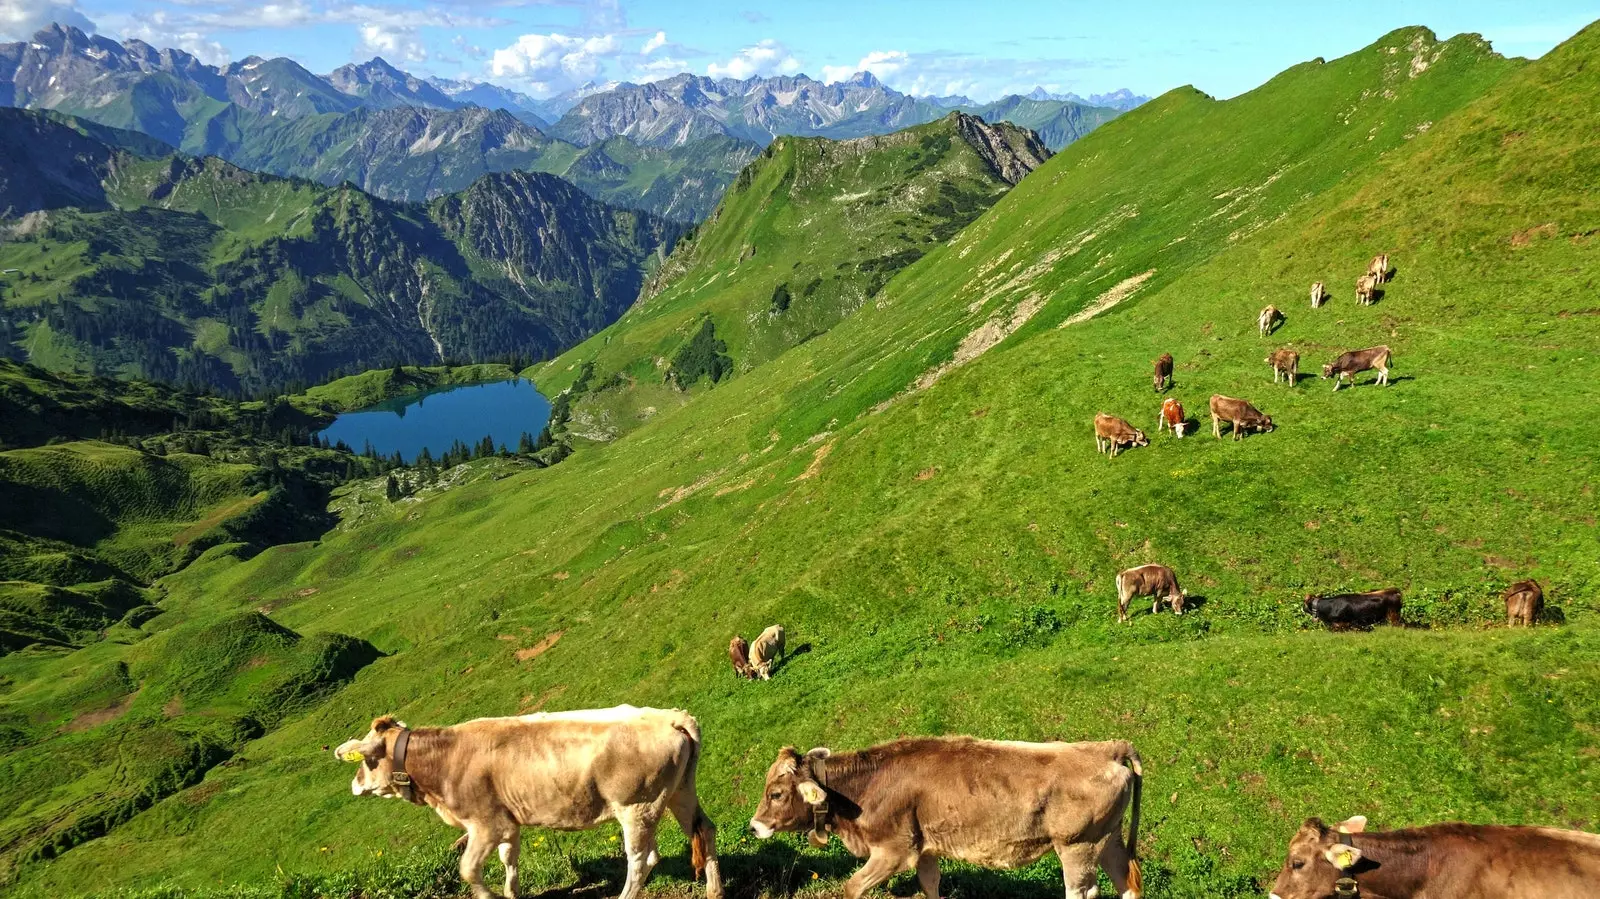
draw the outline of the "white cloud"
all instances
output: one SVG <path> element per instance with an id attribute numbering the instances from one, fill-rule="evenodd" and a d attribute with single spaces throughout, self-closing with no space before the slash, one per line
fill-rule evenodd
<path id="1" fill-rule="evenodd" d="M 553 33 L 521 35 L 513 45 L 493 51 L 489 69 L 495 77 L 520 81 L 535 92 L 555 92 L 595 77 L 601 72 L 604 60 L 620 53 L 620 42 L 615 35 L 583 37 Z"/>
<path id="2" fill-rule="evenodd" d="M 728 77 L 741 80 L 756 76 L 789 75 L 798 73 L 801 68 L 799 61 L 780 43 L 771 39 L 765 39 L 753 46 L 743 48 L 725 64 L 713 63 L 707 67 L 707 74 L 714 78 Z"/>
<path id="3" fill-rule="evenodd" d="M 854 67 L 846 66 L 823 66 L 823 80 L 826 84 L 847 80 L 857 72 L 866 71 L 881 79 L 887 79 L 904 69 L 910 64 L 911 58 L 904 51 L 872 51 L 860 60 Z"/>
<path id="4" fill-rule="evenodd" d="M 639 54 L 647 56 L 666 45 L 667 40 L 665 31 L 658 31 L 644 43 Z"/>
<path id="5" fill-rule="evenodd" d="M 428 56 L 426 48 L 418 37 L 415 28 L 402 26 L 398 27 L 377 23 L 370 23 L 360 26 L 361 39 L 356 52 L 362 56 L 371 55 L 380 56 L 391 62 L 419 63 L 427 61 Z"/>
<path id="6" fill-rule="evenodd" d="M 40 30 L 53 22 L 75 27 L 89 33 L 95 32 L 96 26 L 80 10 L 74 0 L 0 0 L 0 38 L 19 40 L 30 38 Z"/>
<path id="7" fill-rule="evenodd" d="M 661 56 L 633 66 L 627 72 L 627 79 L 636 83 L 647 83 L 661 80 L 688 71 L 688 65 L 683 59 L 667 56 Z"/>

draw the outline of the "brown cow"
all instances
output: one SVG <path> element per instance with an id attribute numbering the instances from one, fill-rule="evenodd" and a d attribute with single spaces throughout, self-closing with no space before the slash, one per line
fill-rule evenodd
<path id="1" fill-rule="evenodd" d="M 1243 428 L 1249 428 L 1269 432 L 1273 430 L 1274 426 L 1270 417 L 1261 413 L 1245 400 L 1214 394 L 1210 399 L 1209 406 L 1212 419 L 1214 436 L 1221 439 L 1220 422 L 1225 420 L 1230 422 L 1234 440 L 1242 439 Z"/>
<path id="2" fill-rule="evenodd" d="M 1187 425 L 1186 413 L 1181 403 L 1175 397 L 1169 397 L 1163 400 L 1158 417 L 1158 436 L 1163 428 L 1170 428 L 1176 437 L 1181 439 L 1184 435 Z"/>
<path id="3" fill-rule="evenodd" d="M 1372 259 L 1367 270 L 1367 275 L 1373 278 L 1375 284 L 1381 285 L 1389 280 L 1390 269 L 1389 258 L 1387 254 L 1379 254 Z"/>
<path id="4" fill-rule="evenodd" d="M 1106 453 L 1108 448 L 1113 459 L 1119 452 L 1122 445 L 1139 446 L 1148 446 L 1149 441 L 1143 432 L 1135 428 L 1126 420 L 1099 412 L 1094 419 L 1097 452 Z"/>
<path id="5" fill-rule="evenodd" d="M 772 625 L 763 631 L 752 646 L 750 654 L 750 664 L 755 675 L 764 680 L 770 680 L 771 675 L 784 656 L 786 635 L 782 625 Z"/>
<path id="6" fill-rule="evenodd" d="M 411 729 L 388 715 L 375 720 L 367 736 L 346 741 L 334 751 L 337 758 L 360 763 L 351 785 L 353 794 L 397 798 L 433 808 L 443 821 L 467 832 L 459 870 L 475 899 L 493 899 L 482 878 L 482 866 L 496 846 L 506 870 L 505 897 L 516 899 L 521 826 L 535 826 L 578 831 L 611 819 L 621 823 L 628 871 L 621 899 L 637 899 L 657 859 L 656 829 L 664 812 L 670 811 L 690 838 L 692 863 L 697 878 L 704 869 L 709 899 L 721 897 L 721 878 L 715 850 L 715 828 L 698 803 L 694 782 L 702 743 L 697 722 L 687 712 L 620 706 L 609 709 L 479 719 L 448 727 Z"/>
<path id="7" fill-rule="evenodd" d="M 1287 857 L 1270 895 L 1275 899 L 1326 899 L 1330 897 L 1438 897 L 1442 899 L 1593 899 L 1600 891 L 1600 835 L 1545 827 L 1480 825 L 1450 823 L 1384 832 L 1366 832 L 1366 818 L 1357 816 L 1331 828 L 1315 817 L 1307 820 L 1291 840 Z"/>
<path id="8" fill-rule="evenodd" d="M 755 675 L 749 660 L 749 643 L 741 636 L 735 635 L 729 643 L 729 656 L 736 674 L 743 679 L 753 679 Z"/>
<path id="9" fill-rule="evenodd" d="M 1356 280 L 1355 294 L 1359 305 L 1371 305 L 1374 300 L 1378 283 L 1375 277 L 1371 275 L 1362 275 Z"/>
<path id="10" fill-rule="evenodd" d="M 978 865 L 1006 868 L 1025 866 L 1053 849 L 1061 860 L 1067 899 L 1095 896 L 1097 867 L 1102 867 L 1123 899 L 1139 899 L 1143 891 L 1136 859 L 1142 772 L 1139 755 L 1126 740 L 1091 743 L 1022 743 L 953 737 L 902 739 L 858 752 L 834 754 L 822 747 L 801 755 L 791 746 L 782 750 L 767 774 L 764 795 L 749 826 L 763 840 L 778 832 L 809 832 L 812 844 L 821 848 L 836 833 L 850 853 L 867 860 L 843 888 L 846 899 L 855 899 L 902 870 L 915 870 L 924 895 L 937 899 L 940 876 L 937 859 L 947 857 Z M 1132 807 L 1127 841 L 1122 840 L 1121 821 L 1126 808 Z"/>
<path id="11" fill-rule="evenodd" d="M 1129 620 L 1128 609 L 1131 599 L 1135 596 L 1149 596 L 1153 598 L 1152 614 L 1158 614 L 1162 598 L 1168 599 L 1174 614 L 1183 615 L 1187 592 L 1181 589 L 1172 569 L 1158 564 L 1148 564 L 1123 570 L 1116 577 L 1115 581 L 1118 595 L 1119 623 Z"/>
<path id="12" fill-rule="evenodd" d="M 1299 353 L 1288 349 L 1278 349 L 1268 356 L 1264 361 L 1273 367 L 1274 383 L 1278 383 L 1281 375 L 1291 386 L 1297 385 Z"/>
<path id="13" fill-rule="evenodd" d="M 1389 368 L 1393 362 L 1393 354 L 1388 346 L 1379 346 L 1370 348 L 1342 353 L 1333 363 L 1323 366 L 1321 378 L 1325 379 L 1334 378 L 1336 392 L 1346 380 L 1353 381 L 1354 374 L 1375 369 L 1379 372 L 1375 383 L 1385 386 L 1389 383 Z"/>
<path id="14" fill-rule="evenodd" d="M 1260 312 L 1258 319 L 1258 329 L 1261 337 L 1266 337 L 1274 330 L 1275 326 L 1285 322 L 1285 315 L 1273 305 L 1269 305 Z"/>
<path id="15" fill-rule="evenodd" d="M 1312 284 L 1310 294 L 1311 305 L 1313 309 L 1319 308 L 1326 300 L 1326 294 L 1324 282 L 1317 281 Z"/>
<path id="16" fill-rule="evenodd" d="M 1173 358 L 1170 354 L 1164 353 L 1155 360 L 1153 377 L 1155 390 L 1159 393 L 1171 386 L 1173 369 Z"/>
<path id="17" fill-rule="evenodd" d="M 1543 611 L 1544 601 L 1542 589 L 1536 581 L 1529 579 L 1512 584 L 1503 594 L 1507 613 L 1509 626 L 1534 626 Z"/>

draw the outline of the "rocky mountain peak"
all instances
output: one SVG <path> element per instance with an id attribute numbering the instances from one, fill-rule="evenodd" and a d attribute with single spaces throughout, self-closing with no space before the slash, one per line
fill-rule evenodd
<path id="1" fill-rule="evenodd" d="M 957 111 L 946 117 L 952 124 L 957 134 L 979 154 L 1004 181 L 1014 185 L 1049 159 L 1052 153 L 1033 131 L 1007 123 L 989 124 L 981 118 Z"/>

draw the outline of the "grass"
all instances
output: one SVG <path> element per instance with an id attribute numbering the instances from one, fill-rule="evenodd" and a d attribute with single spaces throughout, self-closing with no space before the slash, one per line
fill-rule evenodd
<path id="1" fill-rule="evenodd" d="M 71 709 L 53 690 L 103 696 L 106 667 L 126 658 L 132 684 L 182 635 L 267 608 L 272 624 L 300 634 L 353 633 L 384 653 L 327 701 L 307 703 L 191 786 L 48 863 L 19 868 L 16 895 L 123 890 L 264 895 L 449 893 L 448 831 L 427 810 L 349 798 L 345 770 L 323 751 L 389 711 L 415 724 L 625 702 L 692 709 L 706 733 L 701 792 L 721 831 L 734 896 L 835 895 L 854 862 L 789 839 L 758 845 L 739 836 L 781 745 L 857 747 L 903 734 L 966 733 L 1012 739 L 1132 739 L 1148 763 L 1142 842 L 1153 897 L 1256 895 L 1303 817 L 1366 814 L 1384 828 L 1452 819 L 1599 828 L 1600 551 L 1592 498 L 1600 462 L 1584 424 L 1600 374 L 1600 326 L 1592 314 L 1600 204 L 1596 201 L 1600 28 L 1593 27 L 1531 65 L 1496 59 L 1470 36 L 1439 44 L 1419 29 L 1400 30 L 1347 58 L 1298 66 L 1254 92 L 1225 102 L 1175 91 L 1078 141 L 827 332 L 658 411 L 617 440 L 585 446 L 560 465 L 443 491 L 312 543 L 279 545 L 248 558 L 219 546 L 161 584 L 168 594 L 142 643 L 0 660 L 7 715 Z M 1177 359 L 1175 394 L 1198 416 L 1211 392 L 1247 397 L 1279 425 L 1240 442 L 1164 437 L 1112 460 L 1090 450 L 1095 411 L 1151 420 L 1150 360 L 1165 350 Z M 614 827 L 580 835 L 528 835 L 529 888 L 620 881 Z M 1339 350 L 1384 342 L 1396 353 L 1393 387 L 1274 386 L 1262 356 L 1279 344 L 1300 348 L 1307 372 Z M 1406 590 L 1408 628 L 1327 634 L 1296 612 L 1304 592 L 1389 585 Z M 1171 564 L 1199 602 L 1195 613 L 1115 620 L 1114 571 L 1146 560 Z M 746 684 L 727 671 L 726 640 L 777 621 L 805 651 L 768 683 Z M 1017 873 L 950 866 L 951 896 L 1055 896 L 1060 883 L 1049 859 Z M 1550 622 L 1529 631 L 1501 628 L 1497 588 L 1524 575 L 1542 579 L 1552 603 Z M 1347 286 L 1380 249 L 1399 267 L 1377 306 L 1356 308 Z M 656 894 L 687 891 L 682 839 L 668 826 Z M 592 345 L 651 346 L 645 306 Z M 1255 335 L 1255 313 L 1270 301 L 1289 315 L 1270 341 Z M 1078 315 L 1148 270 L 1156 273 L 1095 316 Z M 1304 296 L 1311 280 L 1327 280 L 1333 298 L 1314 314 Z M 534 659 L 514 655 L 559 630 L 562 639 Z M 23 740 L 6 764 L 33 764 L 41 751 Z M 753 276 L 749 295 L 768 303 L 773 283 Z"/>

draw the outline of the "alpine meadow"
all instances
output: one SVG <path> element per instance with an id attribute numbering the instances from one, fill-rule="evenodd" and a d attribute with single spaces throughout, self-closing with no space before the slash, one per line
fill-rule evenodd
<path id="1" fill-rule="evenodd" d="M 1323 867 L 1345 896 L 1500 895 L 1383 890 L 1382 833 L 1444 822 L 1600 831 L 1600 23 L 1533 59 L 1500 53 L 1485 37 L 1405 26 L 1339 58 L 1311 58 L 1228 100 L 1186 85 L 1154 96 L 935 92 L 868 72 L 819 80 L 779 69 L 534 91 L 405 73 L 378 59 L 317 77 L 287 58 L 211 64 L 57 25 L 0 53 L 0 658 L 0 894 L 19 897 L 464 897 L 474 851 L 496 893 L 509 865 L 523 896 L 614 897 L 644 868 L 646 897 L 704 896 L 708 832 L 728 898 L 855 897 L 874 800 L 840 792 L 875 743 L 924 737 L 1131 744 L 1132 805 L 1129 883 L 1101 854 L 1098 894 L 1074 887 L 1073 855 L 1047 837 L 1013 866 L 991 851 L 941 850 L 932 881 L 947 898 L 1127 897 L 1295 899 L 1284 854 L 1309 817 L 1347 824 Z M 622 705 L 684 710 L 691 805 L 641 850 L 633 818 L 537 827 L 493 838 L 431 790 L 422 755 L 448 724 L 519 715 L 528 726 L 612 719 L 548 714 Z M 321 432 L 342 413 L 512 377 L 534 384 L 553 407 L 514 447 L 470 441 L 417 457 L 329 442 Z M 934 849 L 960 838 L 919 811 L 878 895 L 915 895 Z M 778 778 L 810 772 L 829 790 L 791 834 L 761 824 Z M 781 624 L 788 654 L 746 678 L 729 666 L 729 642 Z M 1404 595 L 1396 621 L 1329 619 L 1315 596 L 1361 608 L 1385 587 Z M 1507 588 L 1531 578 L 1543 592 L 1531 627 L 1508 626 Z M 1120 571 L 1165 565 L 1177 579 L 1130 601 Z M 533 767 L 536 752 L 499 742 L 471 764 Z M 1244 399 L 1271 423 L 1214 421 L 1226 398 Z M 1115 452 L 1100 452 L 1099 413 L 1131 424 Z M 414 803 L 360 796 L 376 771 Z M 942 787 L 981 798 L 978 774 L 951 772 Z M 1166 399 L 1182 403 L 1183 436 L 1158 428 Z M 1367 348 L 1361 370 L 1340 382 L 1341 353 Z M 1300 354 L 1286 382 L 1267 360 L 1279 349 Z M 1163 353 L 1172 360 L 1171 387 L 1151 381 Z M 549 751 L 577 766 L 579 739 Z"/>

